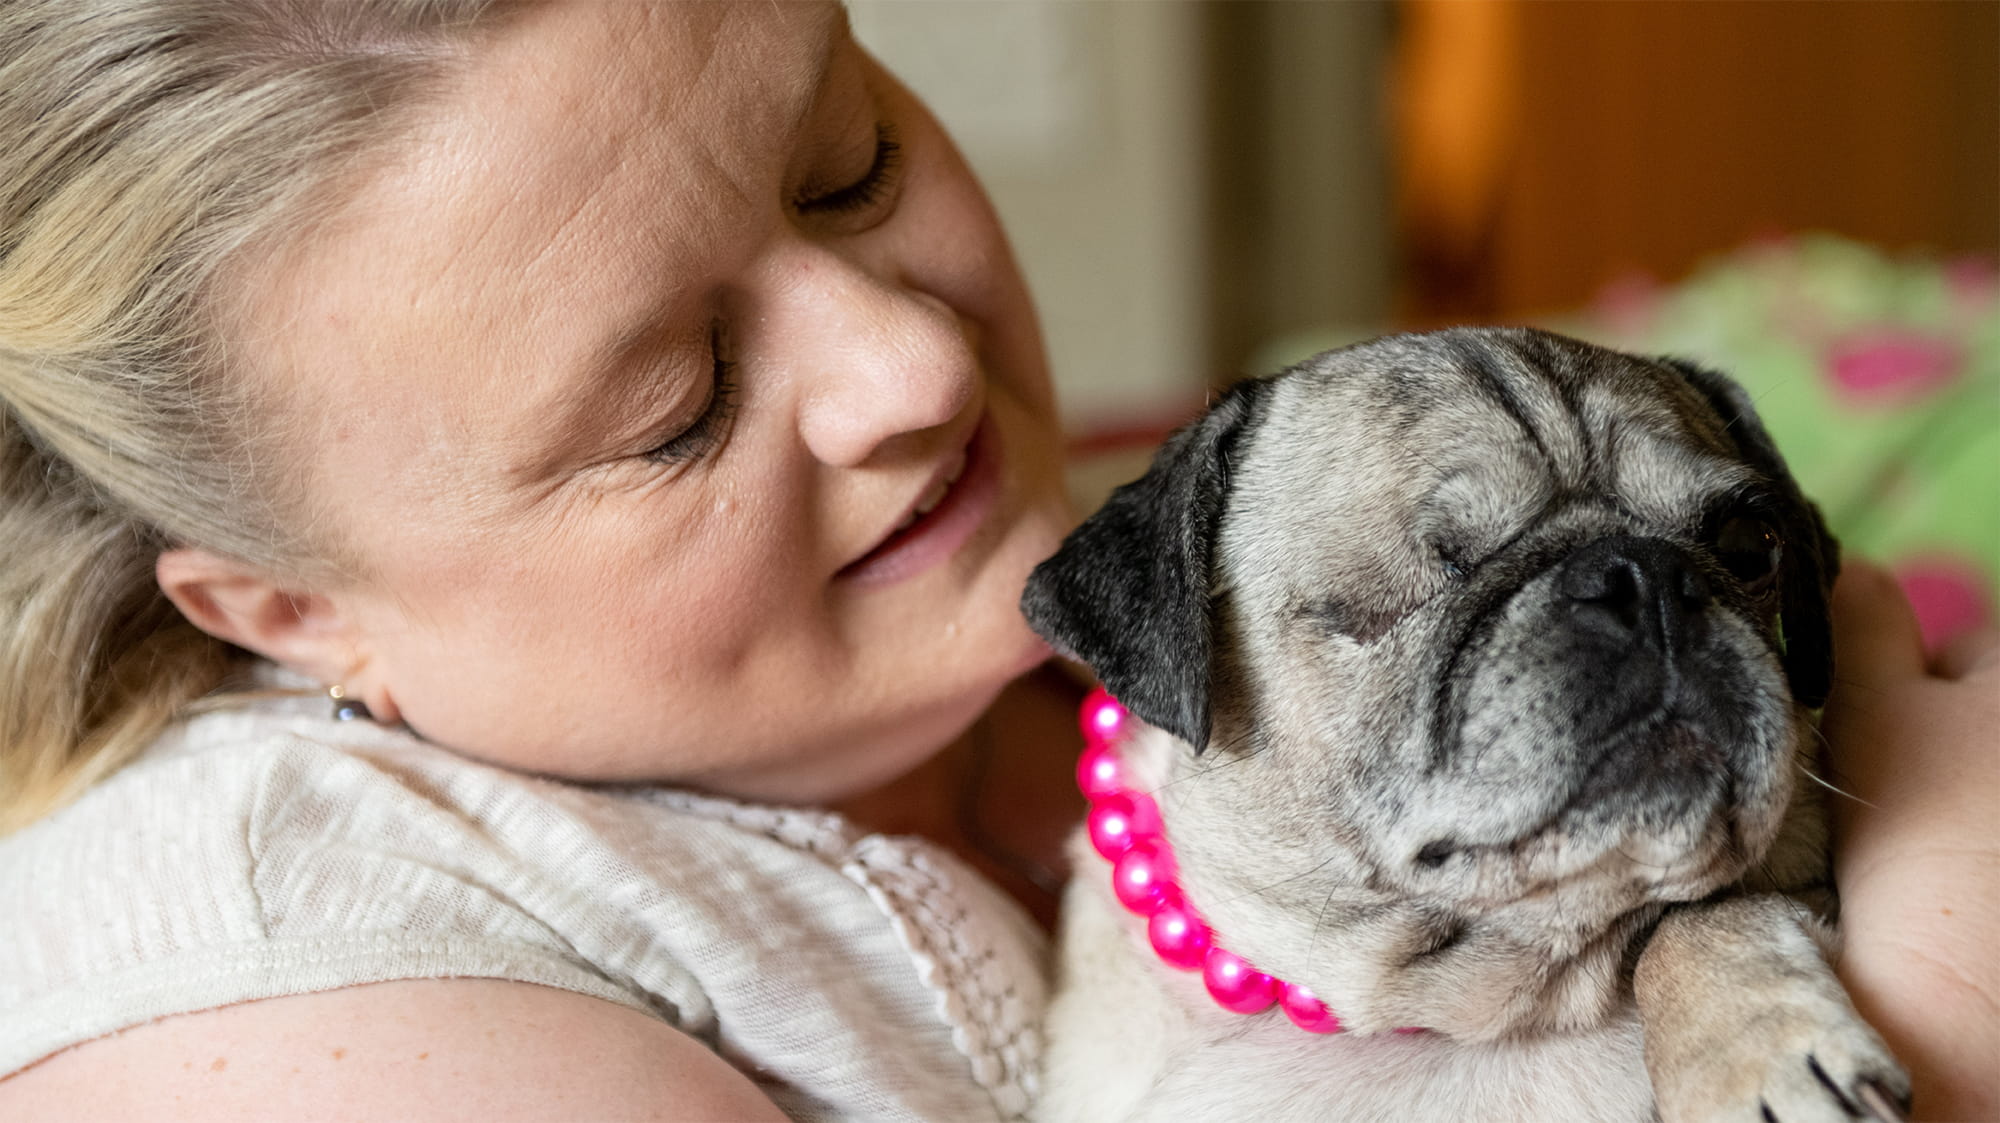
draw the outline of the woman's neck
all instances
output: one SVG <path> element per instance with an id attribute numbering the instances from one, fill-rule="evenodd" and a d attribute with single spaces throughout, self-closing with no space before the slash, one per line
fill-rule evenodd
<path id="1" fill-rule="evenodd" d="M 1071 775 L 1083 741 L 1073 719 L 1084 689 L 1055 666 L 1047 664 L 1009 684 L 971 730 L 915 769 L 889 784 L 835 805 L 835 809 L 864 828 L 883 833 L 919 835 L 948 848 L 1019 901 L 1046 927 L 1052 926 L 1057 903 L 1054 883 L 1066 875 L 1065 842 L 1084 811 Z"/>

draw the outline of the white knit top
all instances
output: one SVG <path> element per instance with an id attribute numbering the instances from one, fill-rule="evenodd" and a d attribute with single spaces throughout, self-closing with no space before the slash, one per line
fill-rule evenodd
<path id="1" fill-rule="evenodd" d="M 581 787 L 482 765 L 368 722 L 333 723 L 322 698 L 278 698 L 200 717 L 175 728 L 143 757 L 58 814 L 0 842 L 0 1075 L 66 1047 L 164 1016 L 252 1000 L 389 980 L 459 976 L 519 980 L 592 995 L 664 1020 L 710 1045 L 795 1118 L 970 1120 L 1022 1117 L 1034 1093 L 1047 956 L 1043 935 L 1012 901 L 942 849 L 918 839 L 865 834 L 833 814 L 755 806 L 664 789 Z"/>

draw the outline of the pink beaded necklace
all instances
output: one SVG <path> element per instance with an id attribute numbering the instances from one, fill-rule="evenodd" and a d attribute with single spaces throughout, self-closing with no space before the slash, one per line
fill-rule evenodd
<path id="1" fill-rule="evenodd" d="M 1162 961 L 1180 970 L 1200 970 L 1208 993 L 1225 1009 L 1242 1014 L 1258 1014 L 1277 1004 L 1294 1024 L 1313 1034 L 1343 1033 L 1342 1021 L 1306 987 L 1259 971 L 1241 957 L 1217 945 L 1212 931 L 1185 897 L 1176 882 L 1177 868 L 1156 801 L 1146 793 L 1128 787 L 1116 748 L 1128 717 L 1123 705 L 1100 687 L 1087 695 L 1079 714 L 1086 745 L 1077 767 L 1077 783 L 1090 804 L 1086 827 L 1093 847 L 1113 864 L 1112 883 L 1115 896 L 1129 910 L 1146 919 L 1149 942 Z"/>

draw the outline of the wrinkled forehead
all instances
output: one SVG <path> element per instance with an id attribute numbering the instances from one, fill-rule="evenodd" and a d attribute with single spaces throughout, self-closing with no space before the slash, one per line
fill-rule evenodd
<path id="1" fill-rule="evenodd" d="M 1442 334 L 1390 340 L 1333 353 L 1279 381 L 1262 427 L 1246 443 L 1232 482 L 1243 497 L 1322 517 L 1342 517 L 1378 525 L 1438 500 L 1462 507 L 1540 505 L 1571 499 L 1600 498 L 1646 522 L 1673 524 L 1759 478 L 1736 454 L 1722 421 L 1670 366 L 1541 335 L 1516 338 Z"/>

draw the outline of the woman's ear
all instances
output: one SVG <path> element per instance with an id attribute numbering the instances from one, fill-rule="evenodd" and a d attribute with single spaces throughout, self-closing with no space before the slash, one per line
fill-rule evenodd
<path id="1" fill-rule="evenodd" d="M 369 654 L 364 635 L 341 597 L 291 586 L 244 562 L 198 548 L 183 547 L 162 551 L 155 564 L 156 579 L 164 594 L 189 621 L 204 632 L 321 682 L 342 684 L 351 695 L 364 701 L 377 720 L 397 721 L 386 687 L 369 676 Z"/>

